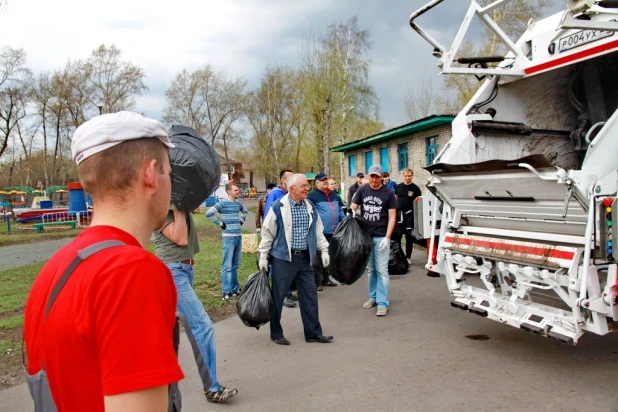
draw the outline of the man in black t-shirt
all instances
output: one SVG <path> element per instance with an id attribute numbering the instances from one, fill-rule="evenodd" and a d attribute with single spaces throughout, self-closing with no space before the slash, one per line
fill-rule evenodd
<path id="1" fill-rule="evenodd" d="M 368 265 L 369 300 L 362 305 L 366 309 L 377 306 L 377 316 L 386 316 L 389 307 L 388 296 L 390 281 L 388 270 L 388 266 L 390 247 L 390 240 L 396 223 L 396 199 L 394 193 L 382 184 L 382 177 L 383 171 L 381 165 L 372 165 L 369 169 L 369 184 L 361 186 L 354 195 L 351 204 L 351 208 L 354 214 L 360 207 L 360 213 L 373 240 L 374 244 Z"/>
<path id="2" fill-rule="evenodd" d="M 404 231 L 406 242 L 406 257 L 410 265 L 411 263 L 411 256 L 413 248 L 412 230 L 414 226 L 413 205 L 416 198 L 422 195 L 420 188 L 412 182 L 413 176 L 413 172 L 410 168 L 403 171 L 403 182 L 397 185 L 396 192 L 398 209 L 403 215 Z"/>

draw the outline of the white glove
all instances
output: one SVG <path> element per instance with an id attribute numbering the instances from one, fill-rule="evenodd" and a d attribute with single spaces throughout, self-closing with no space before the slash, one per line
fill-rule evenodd
<path id="1" fill-rule="evenodd" d="M 385 237 L 386 238 L 383 238 L 379 245 L 379 250 L 382 251 L 383 251 L 389 248 L 390 246 L 390 239 Z"/>
<path id="2" fill-rule="evenodd" d="M 261 235 L 261 228 L 257 228 L 256 230 L 256 234 L 259 235 Z"/>
<path id="3" fill-rule="evenodd" d="M 267 271 L 268 271 L 269 264 L 267 259 L 265 258 L 260 258 L 258 265 L 260 270 Z"/>
<path id="4" fill-rule="evenodd" d="M 330 260 L 328 253 L 322 252 L 321 256 L 323 267 L 326 268 L 329 266 Z"/>

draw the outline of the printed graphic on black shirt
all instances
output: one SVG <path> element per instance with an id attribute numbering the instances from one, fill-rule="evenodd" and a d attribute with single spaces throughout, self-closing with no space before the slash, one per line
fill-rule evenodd
<path id="1" fill-rule="evenodd" d="M 363 218 L 369 222 L 375 222 L 379 220 L 384 204 L 383 200 L 378 197 L 371 195 L 369 195 L 363 198 L 363 209 L 362 207 L 363 214 Z"/>

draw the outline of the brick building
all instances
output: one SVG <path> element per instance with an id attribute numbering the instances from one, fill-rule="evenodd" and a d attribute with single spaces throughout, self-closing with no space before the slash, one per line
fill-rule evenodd
<path id="1" fill-rule="evenodd" d="M 454 116 L 450 115 L 433 115 L 355 141 L 331 148 L 332 152 L 343 153 L 345 167 L 343 181 L 346 188 L 355 182 L 357 173 L 361 172 L 366 174 L 371 164 L 380 164 L 384 170 L 390 172 L 390 179 L 398 183 L 403 181 L 402 171 L 410 167 L 414 172 L 414 181 L 425 192 L 425 183 L 429 177 L 429 173 L 422 168 L 428 166 L 451 138 L 451 126 Z"/>

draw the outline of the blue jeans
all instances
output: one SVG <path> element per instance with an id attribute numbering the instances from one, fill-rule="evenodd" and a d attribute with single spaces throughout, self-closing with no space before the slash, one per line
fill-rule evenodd
<path id="1" fill-rule="evenodd" d="M 381 237 L 377 238 L 373 238 L 374 245 L 369 259 L 368 268 L 369 299 L 375 302 L 378 307 L 389 307 L 388 296 L 390 284 L 390 280 L 388 272 L 388 264 L 390 251 L 389 247 L 382 251 L 379 250 L 379 245 L 384 238 Z"/>
<path id="2" fill-rule="evenodd" d="M 238 269 L 241 260 L 242 242 L 242 236 L 237 236 L 231 237 L 222 237 L 223 247 L 223 259 L 221 275 L 222 283 L 222 294 L 224 295 L 233 293 L 239 291 L 238 273 Z"/>
<path id="3" fill-rule="evenodd" d="M 216 346 L 213 325 L 201 302 L 193 290 L 194 275 L 194 271 L 191 265 L 179 263 L 168 263 L 166 264 L 171 271 L 178 295 L 177 310 L 183 314 L 187 319 L 193 333 L 201 354 L 206 363 L 212 384 L 209 390 L 216 391 L 220 390 L 220 385 L 217 379 L 216 370 Z"/>

